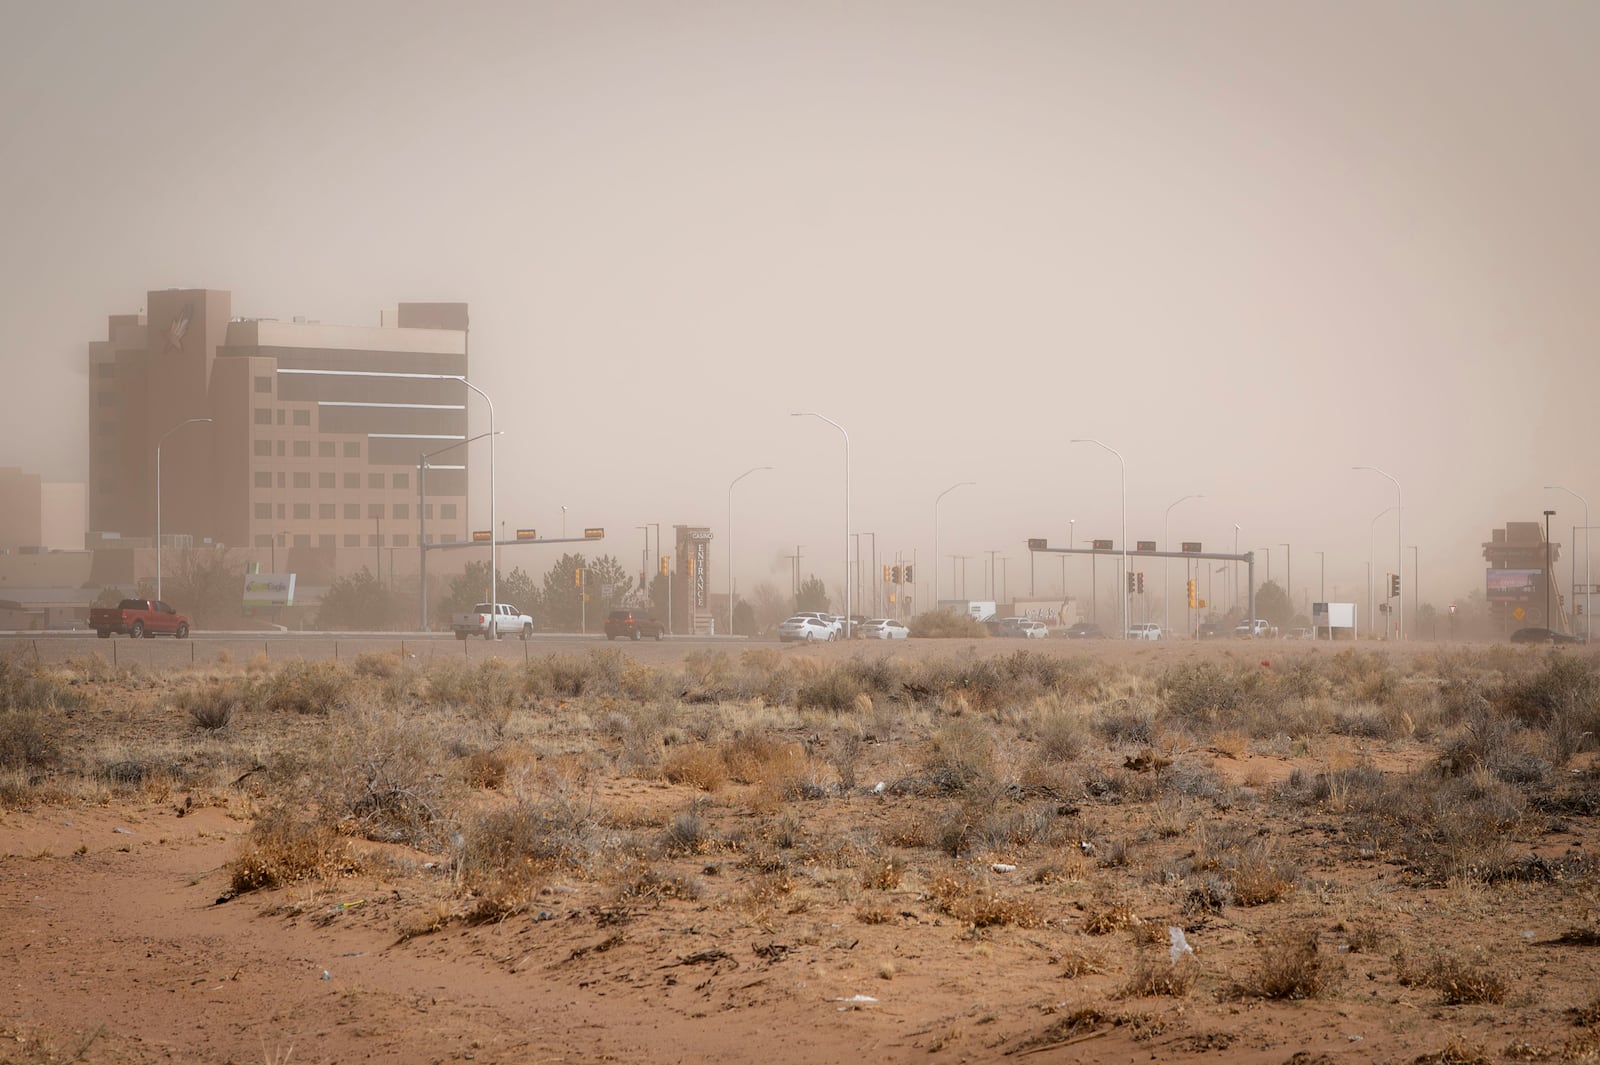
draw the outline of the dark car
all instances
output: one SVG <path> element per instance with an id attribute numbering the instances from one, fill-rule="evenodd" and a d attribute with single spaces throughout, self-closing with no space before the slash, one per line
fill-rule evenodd
<path id="1" fill-rule="evenodd" d="M 1198 630 L 1199 639 L 1211 639 L 1225 637 L 1228 631 L 1223 623 L 1212 621 L 1200 623 Z"/>
<path id="2" fill-rule="evenodd" d="M 1509 638 L 1512 643 L 1542 643 L 1565 644 L 1584 644 L 1584 637 L 1539 627 L 1526 627 L 1514 631 Z"/>
<path id="3" fill-rule="evenodd" d="M 608 640 L 624 637 L 638 640 L 645 636 L 651 636 L 659 641 L 663 637 L 664 625 L 652 615 L 645 611 L 632 609 L 618 609 L 610 612 L 604 623 L 604 631 Z"/>
<path id="4" fill-rule="evenodd" d="M 1104 633 L 1100 626 L 1094 623 L 1081 621 L 1069 627 L 1066 631 L 1066 637 L 1070 639 L 1095 639 L 1104 638 Z"/>

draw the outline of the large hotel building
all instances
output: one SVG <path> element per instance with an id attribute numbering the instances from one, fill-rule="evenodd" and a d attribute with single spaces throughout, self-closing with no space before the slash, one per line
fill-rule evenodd
<path id="1" fill-rule="evenodd" d="M 167 290 L 148 293 L 147 314 L 110 316 L 107 340 L 90 343 L 88 508 L 91 543 L 107 546 L 117 538 L 152 541 L 157 531 L 157 455 L 160 450 L 160 523 L 164 546 L 213 544 L 293 553 L 324 572 L 350 572 L 397 549 L 414 562 L 422 516 L 430 543 L 467 539 L 468 452 L 467 433 L 468 314 L 461 303 L 403 303 L 377 327 L 233 317 L 229 291 Z M 420 456 L 444 451 L 428 461 L 425 501 L 418 503 Z"/>

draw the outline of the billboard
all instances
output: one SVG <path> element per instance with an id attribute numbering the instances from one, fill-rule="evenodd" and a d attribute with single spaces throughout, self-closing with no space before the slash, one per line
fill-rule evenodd
<path id="1" fill-rule="evenodd" d="M 1534 596 L 1543 571 L 1536 569 L 1491 569 L 1486 571 L 1486 595 L 1488 599 L 1517 599 Z"/>
<path id="2" fill-rule="evenodd" d="M 280 606 L 293 606 L 296 574 L 271 574 L 259 573 L 246 575 L 244 581 L 243 604 L 244 608 Z"/>

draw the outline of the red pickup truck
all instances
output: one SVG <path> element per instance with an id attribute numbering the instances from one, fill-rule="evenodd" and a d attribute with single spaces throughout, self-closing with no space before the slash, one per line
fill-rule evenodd
<path id="1" fill-rule="evenodd" d="M 181 640 L 189 636 L 190 626 L 189 619 L 164 602 L 138 599 L 124 599 L 114 608 L 91 608 L 89 619 L 90 626 L 95 629 L 99 638 L 105 639 L 117 632 L 134 638 L 152 638 L 159 633 L 172 635 Z"/>

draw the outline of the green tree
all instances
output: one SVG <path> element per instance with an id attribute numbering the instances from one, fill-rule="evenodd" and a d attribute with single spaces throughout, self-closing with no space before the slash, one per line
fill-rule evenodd
<path id="1" fill-rule="evenodd" d="M 566 553 L 544 574 L 542 601 L 547 625 L 556 632 L 578 632 L 583 612 L 577 570 L 586 567 L 587 561 L 581 553 Z"/>
<path id="2" fill-rule="evenodd" d="M 1287 593 L 1274 581 L 1267 581 L 1256 591 L 1256 617 L 1267 621 L 1285 634 L 1292 625 L 1294 616 L 1294 610 Z"/>
<path id="3" fill-rule="evenodd" d="M 543 592 L 530 575 L 518 566 L 512 570 L 509 576 L 501 575 L 498 585 L 498 601 L 511 604 L 540 623 L 543 615 Z"/>
<path id="4" fill-rule="evenodd" d="M 238 629 L 249 624 L 244 617 L 243 604 L 245 565 L 241 555 L 227 548 L 200 548 L 165 552 L 162 598 L 180 612 L 189 615 L 194 629 Z"/>
<path id="5" fill-rule="evenodd" d="M 114 608 L 123 598 L 127 598 L 122 589 L 116 586 L 109 585 L 102 588 L 91 604 L 92 607 Z"/>
<path id="6" fill-rule="evenodd" d="M 476 604 L 490 600 L 490 564 L 486 561 L 474 561 L 467 564 L 463 572 L 450 580 L 446 594 L 436 602 L 432 603 L 433 623 L 441 627 L 448 626 L 452 614 L 469 612 Z"/>
<path id="7" fill-rule="evenodd" d="M 830 600 L 824 583 L 813 575 L 802 582 L 796 597 L 796 612 L 828 612 Z"/>
<path id="8" fill-rule="evenodd" d="M 733 631 L 735 635 L 752 636 L 758 633 L 755 611 L 750 604 L 741 599 L 734 606 L 732 617 Z"/>
<path id="9" fill-rule="evenodd" d="M 317 614 L 316 625 L 325 630 L 383 630 L 397 627 L 397 600 L 388 588 L 364 566 L 358 573 L 336 579 L 325 594 Z"/>
<path id="10" fill-rule="evenodd" d="M 756 632 L 766 632 L 772 629 L 793 612 L 788 597 L 782 594 L 776 585 L 769 581 L 763 581 L 756 586 L 752 593 L 752 603 L 756 628 Z"/>

